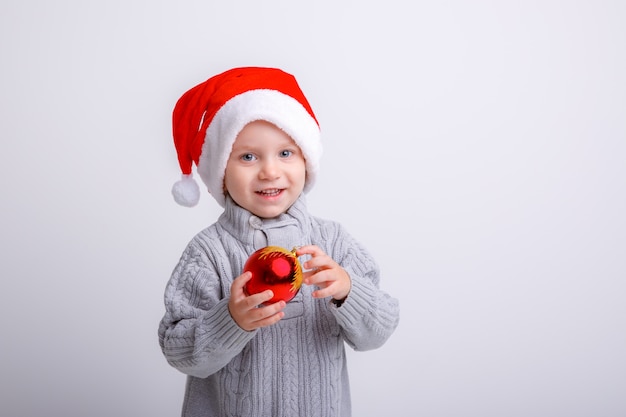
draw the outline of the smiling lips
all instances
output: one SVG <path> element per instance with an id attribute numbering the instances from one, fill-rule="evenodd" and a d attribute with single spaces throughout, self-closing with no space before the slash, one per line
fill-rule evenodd
<path id="1" fill-rule="evenodd" d="M 255 192 L 258 194 L 265 197 L 274 197 L 279 195 L 282 191 L 282 189 L 274 188 L 272 189 L 267 189 Z"/>

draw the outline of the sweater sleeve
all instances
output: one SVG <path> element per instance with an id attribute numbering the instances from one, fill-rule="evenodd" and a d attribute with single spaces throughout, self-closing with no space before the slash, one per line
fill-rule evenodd
<path id="1" fill-rule="evenodd" d="M 328 236 L 329 242 L 333 242 L 331 251 L 333 259 L 341 265 L 350 275 L 352 286 L 349 294 L 344 302 L 339 307 L 331 303 L 330 307 L 344 335 L 346 342 L 354 349 L 358 351 L 372 350 L 381 347 L 397 328 L 399 321 L 399 301 L 379 288 L 380 278 L 379 268 L 375 261 L 365 248 L 340 226 L 336 225 L 336 236 L 332 237 Z"/>
<path id="2" fill-rule="evenodd" d="M 204 378 L 218 371 L 240 352 L 255 334 L 241 329 L 232 318 L 228 309 L 228 299 L 221 296 L 226 292 L 222 289 L 217 269 L 210 261 L 206 253 L 192 241 L 183 253 L 165 289 L 164 301 L 166 311 L 160 323 L 158 331 L 160 346 L 169 364 L 184 373 L 193 376 Z"/>

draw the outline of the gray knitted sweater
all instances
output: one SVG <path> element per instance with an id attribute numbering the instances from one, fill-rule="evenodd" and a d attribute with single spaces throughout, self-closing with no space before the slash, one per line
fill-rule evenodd
<path id="1" fill-rule="evenodd" d="M 158 330 L 161 348 L 169 364 L 188 375 L 182 415 L 186 417 L 197 416 L 294 417 L 351 416 L 351 408 L 344 342 L 356 350 L 363 351 L 378 348 L 388 339 L 399 323 L 398 301 L 380 290 L 378 267 L 366 250 L 337 223 L 313 217 L 307 211 L 303 196 L 286 213 L 274 219 L 260 219 L 227 199 L 225 211 L 215 223 L 195 236 L 184 251 L 165 289 L 165 313 Z M 307 244 L 318 245 L 348 272 L 352 280 L 351 293 L 339 308 L 327 299 L 314 299 L 311 295 L 313 288 L 303 285 L 296 297 L 285 308 L 285 317 L 275 325 L 248 332 L 240 328 L 230 316 L 227 304 L 232 280 L 241 274 L 245 261 L 253 251 L 267 245 L 277 245 L 288 249 Z"/>

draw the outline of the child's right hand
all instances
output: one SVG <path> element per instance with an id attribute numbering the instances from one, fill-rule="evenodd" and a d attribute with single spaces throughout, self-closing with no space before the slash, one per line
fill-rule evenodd
<path id="1" fill-rule="evenodd" d="M 286 304 L 283 300 L 270 305 L 260 307 L 260 305 L 269 300 L 273 297 L 273 292 L 270 290 L 248 296 L 244 290 L 245 284 L 250 280 L 252 276 L 251 272 L 245 272 L 234 280 L 231 286 L 231 293 L 228 305 L 230 313 L 236 323 L 243 329 L 247 331 L 251 331 L 263 327 L 273 325 L 284 317 L 284 312 L 282 312 Z"/>

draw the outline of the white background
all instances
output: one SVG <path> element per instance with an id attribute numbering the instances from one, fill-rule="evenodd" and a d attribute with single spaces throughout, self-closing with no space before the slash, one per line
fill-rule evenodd
<path id="1" fill-rule="evenodd" d="M 339 220 L 374 253 L 383 271 L 382 287 L 401 301 L 401 325 L 380 350 L 349 355 L 355 417 L 390 415 L 438 417 L 626 417 L 626 3 L 619 1 L 310 1 L 84 1 L 4 0 L 0 6 L 0 191 L 1 295 L 0 414 L 4 416 L 179 416 L 185 377 L 167 365 L 158 347 L 157 326 L 163 313 L 162 292 L 179 255 L 193 234 L 217 219 L 221 208 L 205 193 L 196 209 L 179 208 L 168 193 L 180 174 L 171 138 L 171 109 L 181 93 L 219 72 L 240 65 L 276 66 L 295 74 L 321 122 L 325 147 L 321 178 L 308 198 L 313 214 Z"/>

